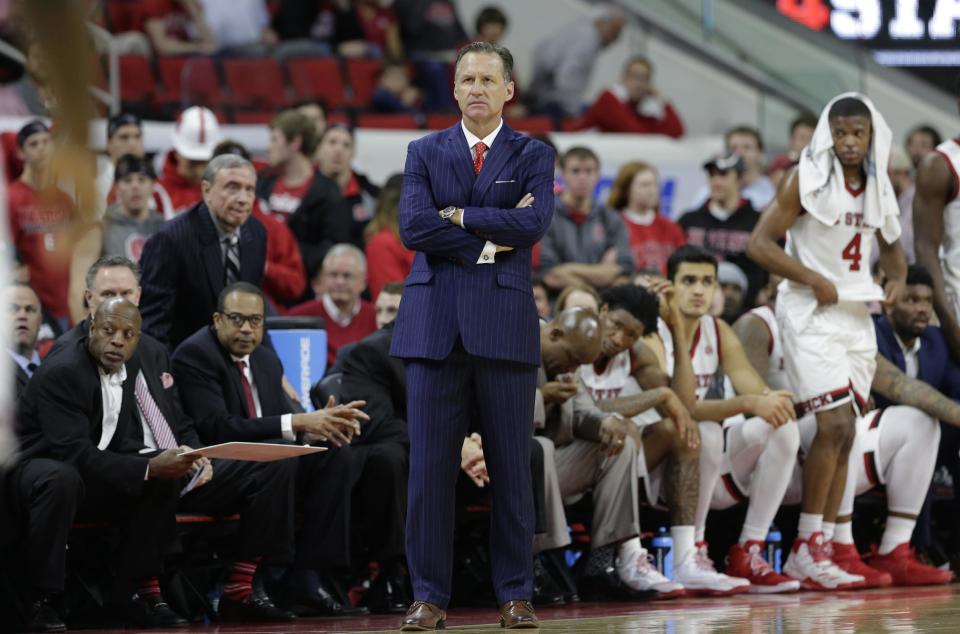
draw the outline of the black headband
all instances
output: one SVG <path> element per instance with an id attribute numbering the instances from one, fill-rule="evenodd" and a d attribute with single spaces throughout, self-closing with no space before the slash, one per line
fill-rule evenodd
<path id="1" fill-rule="evenodd" d="M 129 113 L 120 113 L 109 119 L 107 126 L 107 140 L 109 140 L 116 132 L 120 127 L 127 125 L 134 125 L 140 129 L 142 125 L 140 118 L 133 114 Z"/>
<path id="2" fill-rule="evenodd" d="M 33 120 L 22 127 L 17 134 L 17 140 L 18 146 L 22 148 L 24 144 L 30 136 L 38 133 L 45 132 L 49 133 L 49 129 L 46 124 L 39 120 Z"/>

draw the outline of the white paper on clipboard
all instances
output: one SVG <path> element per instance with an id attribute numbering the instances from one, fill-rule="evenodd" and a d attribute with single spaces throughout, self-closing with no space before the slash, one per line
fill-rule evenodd
<path id="1" fill-rule="evenodd" d="M 181 454 L 187 456 L 196 455 L 213 458 L 262 462 L 266 462 L 307 455 L 328 450 L 324 447 L 265 443 L 239 442 L 229 442 L 192 450 Z"/>

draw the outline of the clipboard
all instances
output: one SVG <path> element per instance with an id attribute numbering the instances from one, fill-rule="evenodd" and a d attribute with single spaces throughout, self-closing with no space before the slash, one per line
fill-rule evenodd
<path id="1" fill-rule="evenodd" d="M 327 447 L 265 443 L 241 442 L 229 442 L 191 450 L 180 455 L 201 457 L 261 462 L 267 462 L 302 456 L 325 451 Z"/>

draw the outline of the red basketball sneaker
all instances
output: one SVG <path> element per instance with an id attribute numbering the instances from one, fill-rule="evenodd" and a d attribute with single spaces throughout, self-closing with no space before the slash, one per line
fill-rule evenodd
<path id="1" fill-rule="evenodd" d="M 858 575 L 864 577 L 864 588 L 886 587 L 892 585 L 893 581 L 891 574 L 877 570 L 863 562 L 854 544 L 841 544 L 834 542 L 830 542 L 829 547 L 831 551 L 831 559 L 841 569 L 853 575 Z"/>
<path id="2" fill-rule="evenodd" d="M 759 541 L 749 541 L 744 544 L 735 544 L 731 546 L 728 552 L 726 574 L 735 577 L 747 579 L 750 583 L 749 592 L 765 594 L 795 592 L 800 589 L 800 582 L 775 572 L 774 570 L 762 556 L 763 543 Z"/>
<path id="3" fill-rule="evenodd" d="M 887 555 L 878 555 L 871 559 L 871 566 L 876 569 L 891 574 L 894 585 L 905 586 L 935 585 L 949 583 L 954 575 L 948 570 L 940 570 L 931 566 L 922 564 L 917 560 L 914 552 L 908 543 L 902 543 Z"/>

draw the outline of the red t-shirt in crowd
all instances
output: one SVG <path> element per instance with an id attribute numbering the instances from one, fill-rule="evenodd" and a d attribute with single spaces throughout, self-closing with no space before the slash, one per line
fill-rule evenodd
<path id="1" fill-rule="evenodd" d="M 60 190 L 50 193 L 39 193 L 20 179 L 9 184 L 8 199 L 11 237 L 23 263 L 28 267 L 30 274 L 30 283 L 38 294 L 44 308 L 54 317 L 60 319 L 69 317 L 68 297 L 70 276 L 70 264 L 75 234 L 70 226 L 74 218 L 75 207 L 69 196 Z"/>
<path id="2" fill-rule="evenodd" d="M 366 253 L 368 274 L 367 287 L 374 302 L 383 286 L 392 282 L 405 280 L 411 268 L 415 254 L 404 246 L 399 238 L 393 231 L 385 228 L 373 236 L 366 245 Z"/>
<path id="3" fill-rule="evenodd" d="M 621 215 L 627 228 L 629 240 L 636 270 L 649 269 L 659 269 L 663 274 L 667 274 L 667 261 L 674 250 L 687 243 L 683 231 L 679 225 L 660 214 L 656 213 L 652 223 L 646 225 L 639 222 L 629 213 L 622 213 Z"/>
<path id="4" fill-rule="evenodd" d="M 318 316 L 323 318 L 326 324 L 327 338 L 328 342 L 327 367 L 332 366 L 336 359 L 338 350 L 345 345 L 362 339 L 376 330 L 376 315 L 374 305 L 364 300 L 360 300 L 360 309 L 347 326 L 342 326 L 331 318 L 324 306 L 322 299 L 314 299 L 294 307 L 287 314 L 294 316 Z"/>
<path id="5" fill-rule="evenodd" d="M 165 158 L 161 175 L 156 182 L 166 191 L 175 215 L 188 210 L 202 199 L 200 183 L 192 183 L 180 175 L 177 171 L 177 163 L 174 151 L 170 150 Z"/>
<path id="6" fill-rule="evenodd" d="M 278 178 L 275 182 L 269 198 L 266 202 L 266 212 L 282 218 L 286 221 L 297 211 L 316 177 L 312 176 L 303 183 L 295 187 L 289 187 L 284 183 L 282 178 Z"/>

